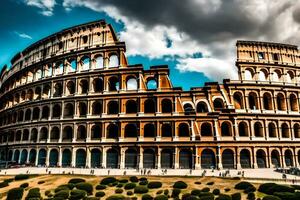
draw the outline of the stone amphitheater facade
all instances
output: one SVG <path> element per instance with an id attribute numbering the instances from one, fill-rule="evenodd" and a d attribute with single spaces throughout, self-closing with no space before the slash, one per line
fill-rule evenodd
<path id="1" fill-rule="evenodd" d="M 173 87 L 169 77 L 169 70 L 167 66 L 153 66 L 146 70 L 140 65 L 128 65 L 125 53 L 125 43 L 119 41 L 111 25 L 101 20 L 65 29 L 38 41 L 13 57 L 10 68 L 4 66 L 0 75 L 0 158 L 3 166 L 23 165 L 57 167 L 141 169 L 142 168 L 204 169 L 211 168 L 225 169 L 291 167 L 300 165 L 300 114 L 299 110 L 300 56 L 297 46 L 284 44 L 250 41 L 237 41 L 237 56 L 238 80 L 224 79 L 223 83 L 209 82 L 202 87 L 192 88 L 187 92 L 178 87 Z"/>

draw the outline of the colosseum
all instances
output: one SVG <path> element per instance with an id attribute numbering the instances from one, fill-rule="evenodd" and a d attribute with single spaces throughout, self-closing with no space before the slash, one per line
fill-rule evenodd
<path id="1" fill-rule="evenodd" d="M 169 66 L 153 66 L 146 70 L 140 65 L 129 65 L 125 55 L 126 48 L 124 42 L 119 41 L 111 25 L 101 20 L 69 28 L 49 36 L 33 44 L 12 58 L 10 67 L 4 66 L 1 72 L 0 107 L 0 157 L 2 167 L 26 166 L 123 169 L 227 169 L 291 167 L 300 165 L 300 114 L 299 109 L 300 55 L 297 46 L 284 44 L 252 41 L 236 41 L 237 55 L 236 66 L 238 70 L 238 80 L 224 79 L 223 83 L 208 82 L 202 87 L 196 87 L 187 92 L 179 87 L 173 87 L 169 77 Z"/>

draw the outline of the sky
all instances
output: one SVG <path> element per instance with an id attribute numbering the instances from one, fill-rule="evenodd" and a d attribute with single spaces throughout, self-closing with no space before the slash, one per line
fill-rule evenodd
<path id="1" fill-rule="evenodd" d="M 202 87 L 206 81 L 221 81 L 225 79 L 237 79 L 237 70 L 235 65 L 236 53 L 235 44 L 237 40 L 250 40 L 286 43 L 300 45 L 300 0 L 171 0 L 74 0 L 2 0 L 0 10 L 0 68 L 6 64 L 10 67 L 10 60 L 17 52 L 21 51 L 31 44 L 51 34 L 72 26 L 96 20 L 104 19 L 114 27 L 120 40 L 126 43 L 129 64 L 143 64 L 146 70 L 153 65 L 168 65 L 170 69 L 170 76 L 173 86 L 188 90 L 192 87 Z"/>

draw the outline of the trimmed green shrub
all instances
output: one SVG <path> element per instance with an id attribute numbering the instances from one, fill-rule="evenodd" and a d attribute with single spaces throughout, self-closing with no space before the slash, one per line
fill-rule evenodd
<path id="1" fill-rule="evenodd" d="M 209 192 L 210 190 L 210 188 L 206 187 L 202 189 L 202 192 Z"/>
<path id="2" fill-rule="evenodd" d="M 10 179 L 5 179 L 3 182 L 9 183 L 14 181 L 14 178 L 8 178 Z"/>
<path id="3" fill-rule="evenodd" d="M 195 184 L 200 185 L 201 183 L 202 182 L 196 181 Z"/>
<path id="4" fill-rule="evenodd" d="M 144 181 L 140 181 L 139 184 L 140 185 L 147 185 L 148 183 L 148 181 L 146 180 L 142 180 Z"/>
<path id="5" fill-rule="evenodd" d="M 253 186 L 254 187 L 251 183 L 244 181 L 237 183 L 234 188 L 236 189 L 243 190 L 247 189 L 249 187 Z"/>
<path id="6" fill-rule="evenodd" d="M 164 195 L 168 195 L 169 194 L 169 190 L 167 189 L 164 190 Z"/>
<path id="7" fill-rule="evenodd" d="M 107 178 L 103 178 L 100 182 L 101 185 L 108 185 L 110 183 L 118 182 L 116 181 L 118 180 L 114 177 L 105 177 Z"/>
<path id="8" fill-rule="evenodd" d="M 46 182 L 44 181 L 39 181 L 38 184 L 42 184 Z"/>
<path id="9" fill-rule="evenodd" d="M 241 200 L 241 193 L 235 193 L 231 195 L 232 200 Z"/>
<path id="10" fill-rule="evenodd" d="M 123 189 L 119 188 L 118 187 L 115 191 L 115 193 L 119 194 L 123 193 Z"/>
<path id="11" fill-rule="evenodd" d="M 280 200 L 282 199 L 276 196 L 270 195 L 266 195 L 268 196 L 264 196 L 262 200 Z"/>
<path id="12" fill-rule="evenodd" d="M 300 190 L 300 185 L 289 185 L 292 187 L 296 189 L 296 190 Z"/>
<path id="13" fill-rule="evenodd" d="M 197 200 L 200 198 L 196 197 L 198 196 L 192 195 L 190 193 L 186 193 L 182 195 L 182 200 Z"/>
<path id="14" fill-rule="evenodd" d="M 25 174 L 18 174 L 20 175 L 16 175 L 14 179 L 17 180 L 24 180 L 29 178 L 29 175 Z"/>
<path id="15" fill-rule="evenodd" d="M 198 189 L 195 189 L 191 191 L 191 195 L 198 196 L 200 195 L 202 191 Z"/>
<path id="16" fill-rule="evenodd" d="M 70 190 L 70 188 L 66 185 L 61 185 L 57 187 L 54 191 L 56 193 L 62 190 Z"/>
<path id="17" fill-rule="evenodd" d="M 112 182 L 114 183 L 110 183 L 110 185 L 115 186 L 119 185 L 118 184 L 118 182 Z"/>
<path id="18" fill-rule="evenodd" d="M 231 196 L 224 194 L 219 194 L 219 196 L 215 199 L 218 200 L 232 200 Z"/>
<path id="19" fill-rule="evenodd" d="M 220 190 L 218 189 L 214 189 L 212 193 L 215 195 L 219 195 L 220 194 Z"/>
<path id="20" fill-rule="evenodd" d="M 252 186 L 248 187 L 248 188 L 244 190 L 244 193 L 249 194 L 247 193 L 254 192 L 256 191 L 256 188 L 253 186 Z"/>
<path id="21" fill-rule="evenodd" d="M 278 197 L 282 200 L 299 200 L 300 198 L 300 193 L 298 192 L 294 193 L 288 192 L 275 192 L 273 195 Z"/>
<path id="22" fill-rule="evenodd" d="M 116 187 L 121 188 L 124 186 L 122 185 L 124 184 L 120 183 L 116 185 Z"/>
<path id="23" fill-rule="evenodd" d="M 134 193 L 139 194 L 149 193 L 147 192 L 149 191 L 147 187 L 143 186 L 136 186 L 134 189 Z"/>
<path id="24" fill-rule="evenodd" d="M 138 197 L 134 196 L 129 199 L 131 200 L 137 200 L 137 198 Z"/>
<path id="25" fill-rule="evenodd" d="M 84 200 L 100 200 L 100 198 L 96 197 L 85 197 Z"/>
<path id="26" fill-rule="evenodd" d="M 87 195 L 86 191 L 77 189 L 75 189 L 71 191 L 70 195 L 69 200 L 78 200 L 83 198 Z"/>
<path id="27" fill-rule="evenodd" d="M 162 183 L 158 181 L 152 181 L 148 183 L 148 188 L 151 189 L 158 188 L 162 187 Z"/>
<path id="28" fill-rule="evenodd" d="M 134 183 L 127 183 L 124 187 L 125 191 L 126 190 L 132 189 L 136 187 L 136 184 Z"/>
<path id="29" fill-rule="evenodd" d="M 125 196 L 118 194 L 114 194 L 116 195 L 112 195 L 106 198 L 106 200 L 124 200 L 125 198 Z"/>
<path id="30" fill-rule="evenodd" d="M 228 188 L 225 188 L 224 191 L 226 192 L 228 192 L 232 189 Z M 247 187 L 247 189 L 248 189 L 248 188 Z"/>
<path id="31" fill-rule="evenodd" d="M 23 188 L 24 188 L 24 189 L 28 187 L 30 185 L 28 183 L 24 183 L 19 186 Z"/>
<path id="32" fill-rule="evenodd" d="M 155 197 L 154 200 L 168 200 L 168 197 L 165 195 L 159 195 Z"/>
<path id="33" fill-rule="evenodd" d="M 205 185 L 214 185 L 214 182 L 209 182 Z"/>
<path id="34" fill-rule="evenodd" d="M 36 199 L 41 199 L 40 189 L 38 188 L 34 188 L 30 189 L 25 199 L 25 200 Z"/>
<path id="35" fill-rule="evenodd" d="M 198 195 L 200 198 L 200 199 L 204 198 L 211 199 L 211 196 L 213 200 L 214 198 L 214 194 L 213 194 L 209 192 L 202 192 Z"/>
<path id="36" fill-rule="evenodd" d="M 0 182 L 0 188 L 3 188 L 8 186 L 9 185 L 8 182 Z"/>
<path id="37" fill-rule="evenodd" d="M 132 176 L 128 179 L 132 182 L 138 182 L 139 180 L 136 176 Z"/>
<path id="38" fill-rule="evenodd" d="M 149 194 L 143 194 L 142 196 L 142 200 L 153 200 L 153 197 Z"/>
<path id="39" fill-rule="evenodd" d="M 185 182 L 181 181 L 176 181 L 173 186 L 173 188 L 184 189 L 188 188 L 187 187 L 187 184 Z"/>
<path id="40" fill-rule="evenodd" d="M 106 185 L 97 185 L 96 188 L 96 190 L 102 190 L 106 189 Z"/>
<path id="41" fill-rule="evenodd" d="M 9 190 L 7 194 L 7 200 L 21 200 L 23 196 L 24 190 L 24 188 L 13 188 Z"/>
<path id="42" fill-rule="evenodd" d="M 65 199 L 67 199 L 69 196 L 69 190 L 62 190 L 60 191 L 56 193 L 55 193 L 54 197 L 57 198 L 57 197 L 60 198 L 58 197 Z"/>
<path id="43" fill-rule="evenodd" d="M 141 181 L 146 181 L 149 180 L 145 177 L 142 177 L 138 180 Z"/>
<path id="44" fill-rule="evenodd" d="M 215 199 L 214 196 L 204 196 L 199 198 L 201 199 L 199 200 L 214 200 Z"/>
<path id="45" fill-rule="evenodd" d="M 172 191 L 171 197 L 174 198 L 179 197 L 179 195 L 181 192 L 181 190 L 177 188 L 174 188 Z"/>
<path id="46" fill-rule="evenodd" d="M 158 194 L 162 194 L 163 192 L 163 190 L 159 190 L 155 193 Z"/>
<path id="47" fill-rule="evenodd" d="M 126 179 L 121 179 L 117 181 L 120 183 L 128 183 L 128 180 Z"/>
<path id="48" fill-rule="evenodd" d="M 275 183 L 264 183 L 266 184 L 261 184 L 258 189 L 258 191 L 262 192 L 263 193 L 271 195 L 275 193 L 276 192 L 291 192 L 291 193 L 295 192 L 295 188 L 293 187 L 291 187 L 283 185 L 279 185 Z"/>
<path id="49" fill-rule="evenodd" d="M 251 193 L 248 193 L 247 198 L 249 200 L 255 200 L 255 194 L 253 192 L 249 192 Z"/>
<path id="50" fill-rule="evenodd" d="M 105 196 L 105 192 L 101 191 L 97 192 L 96 192 L 95 196 L 97 197 L 101 197 Z"/>
<path id="51" fill-rule="evenodd" d="M 83 182 L 79 182 L 81 183 L 77 183 L 76 186 L 77 189 L 83 190 L 87 192 L 87 194 L 90 194 L 88 195 L 92 194 L 93 190 L 93 185 L 89 183 Z"/>
<path id="52" fill-rule="evenodd" d="M 127 193 L 126 194 L 130 196 L 134 194 L 133 193 L 132 191 L 127 191 Z"/>
<path id="53" fill-rule="evenodd" d="M 85 182 L 85 180 L 81 178 L 73 178 L 71 179 L 70 179 L 68 183 L 71 183 L 76 185 L 78 183 Z"/>

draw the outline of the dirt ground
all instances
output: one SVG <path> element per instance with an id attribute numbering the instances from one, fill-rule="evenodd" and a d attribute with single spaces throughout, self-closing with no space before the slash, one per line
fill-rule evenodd
<path id="1" fill-rule="evenodd" d="M 214 177 L 162 177 L 148 176 L 148 181 L 159 181 L 163 183 L 162 187 L 158 189 L 151 189 L 148 194 L 155 196 L 157 191 L 160 190 L 168 189 L 171 195 L 172 187 L 174 182 L 180 180 L 185 182 L 189 185 L 187 189 L 182 190 L 181 194 L 187 193 L 194 189 L 202 189 L 206 187 L 210 188 L 211 193 L 213 189 L 220 189 L 220 192 L 226 194 L 230 194 L 238 192 L 242 194 L 242 199 L 246 199 L 246 195 L 239 190 L 234 190 L 234 185 L 240 181 L 240 180 L 216 178 Z M 18 181 L 14 181 L 10 183 L 8 187 L 2 188 L 0 190 L 0 199 L 6 199 L 6 195 L 8 190 L 12 188 L 19 187 L 23 183 L 29 183 L 29 187 L 25 191 L 23 197 L 26 197 L 29 189 L 37 187 L 40 188 L 41 193 L 44 198 L 45 196 L 45 191 L 50 190 L 54 190 L 57 186 L 68 183 L 69 180 L 73 178 L 82 178 L 93 185 L 94 185 L 94 195 L 96 192 L 95 188 L 104 177 L 97 176 L 75 175 L 39 175 L 26 180 Z M 107 187 L 104 191 L 106 195 L 100 199 L 104 199 L 109 196 L 115 193 L 116 187 Z M 0 181 L 3 181 L 4 179 L 13 178 L 13 176 L 0 176 Z M 125 178 L 129 180 L 129 176 L 116 176 L 116 178 L 124 179 Z M 256 196 L 259 197 L 263 196 L 257 191 Z M 134 194 L 140 200 L 142 195 Z M 207 185 L 208 182 L 214 182 L 214 185 Z M 231 190 L 225 193 L 225 188 L 229 188 Z M 130 190 L 124 190 L 123 195 L 126 196 L 126 192 Z M 259 184 L 257 183 L 252 183 L 258 188 Z M 38 184 L 39 181 L 46 181 L 42 184 Z M 201 184 L 195 184 L 195 182 L 201 182 Z"/>

